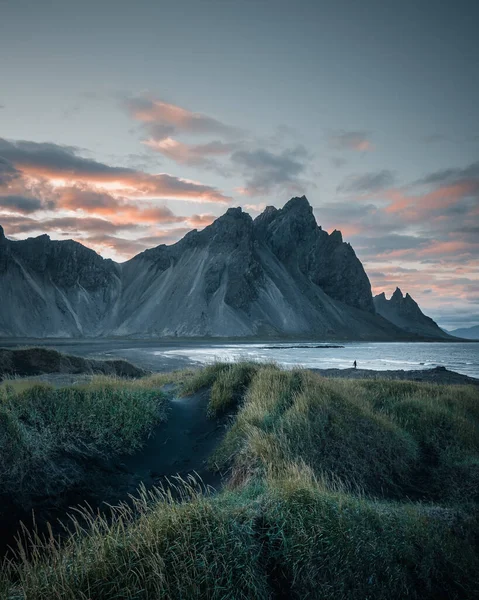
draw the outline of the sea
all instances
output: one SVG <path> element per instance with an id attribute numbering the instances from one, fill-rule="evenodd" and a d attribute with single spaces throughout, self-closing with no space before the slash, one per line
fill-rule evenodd
<path id="1" fill-rule="evenodd" d="M 350 368 L 356 360 L 358 369 L 393 370 L 430 369 L 441 365 L 450 370 L 479 379 L 479 342 L 461 343 L 414 343 L 394 342 L 390 343 L 358 342 L 349 342 L 340 344 L 333 342 L 297 343 L 234 343 L 180 347 L 168 349 L 142 349 L 164 359 L 176 357 L 204 365 L 217 361 L 227 361 L 250 360 L 276 363 L 287 368 L 298 367 L 325 369 L 332 368 Z"/>

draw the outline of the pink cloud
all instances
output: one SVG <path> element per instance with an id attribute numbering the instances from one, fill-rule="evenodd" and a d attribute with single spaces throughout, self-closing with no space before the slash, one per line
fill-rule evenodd
<path id="1" fill-rule="evenodd" d="M 133 118 L 145 124 L 152 137 L 156 139 L 163 139 L 175 131 L 185 132 L 195 134 L 216 134 L 230 136 L 240 133 L 238 129 L 227 125 L 216 119 L 201 113 L 193 112 L 176 105 L 165 102 L 159 99 L 144 97 L 135 97 L 127 101 L 127 107 Z"/>
<path id="2" fill-rule="evenodd" d="M 149 139 L 143 143 L 152 149 L 173 160 L 180 164 L 199 166 L 203 166 L 208 162 L 208 157 L 215 156 L 227 156 L 237 148 L 238 144 L 228 143 L 224 143 L 220 141 L 213 141 L 206 144 L 191 145 L 176 140 L 170 137 L 167 137 L 161 140 Z"/>

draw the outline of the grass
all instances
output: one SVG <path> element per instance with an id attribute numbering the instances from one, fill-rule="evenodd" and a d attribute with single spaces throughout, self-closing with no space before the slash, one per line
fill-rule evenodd
<path id="1" fill-rule="evenodd" d="M 43 540 L 33 535 L 29 549 L 4 566 L 0 589 L 4 598 L 94 600 L 167 598 L 258 599 L 305 598 L 333 600 L 454 599 L 477 598 L 479 565 L 478 540 L 479 391 L 471 386 L 438 386 L 407 382 L 330 380 L 302 370 L 286 372 L 275 367 L 247 363 L 234 365 L 215 364 L 197 373 L 177 374 L 173 378 L 186 391 L 211 388 L 210 417 L 237 410 L 235 418 L 213 460 L 230 468 L 230 480 L 221 493 L 212 495 L 192 478 L 162 489 L 141 490 L 134 506 L 119 506 L 111 519 L 84 512 L 73 518 L 77 527 L 60 542 L 51 537 Z M 129 384 L 124 390 L 149 389 L 146 380 Z"/>
<path id="2" fill-rule="evenodd" d="M 256 362 L 246 362 L 224 363 L 216 362 L 200 370 L 190 372 L 181 389 L 183 394 L 188 395 L 196 392 L 204 388 L 210 388 L 210 397 L 208 407 L 208 414 L 212 417 L 219 416 L 236 408 L 242 399 L 251 381 L 260 369 L 266 366 Z M 278 369 L 273 365 L 268 365 L 269 368 Z"/>
<path id="3" fill-rule="evenodd" d="M 133 383 L 105 380 L 97 383 L 65 388 L 55 388 L 46 384 L 28 384 L 14 381 L 3 383 L 0 387 L 0 485 L 2 493 L 27 501 L 32 494 L 57 494 L 77 482 L 81 474 L 80 462 L 93 458 L 133 452 L 139 448 L 149 430 L 165 417 L 163 400 L 157 390 L 135 387 Z"/>
<path id="4" fill-rule="evenodd" d="M 472 386 L 441 386 L 415 383 L 326 379 L 307 371 L 279 372 L 275 369 L 263 368 L 254 379 L 234 423 L 211 461 L 221 468 L 231 465 L 234 481 L 263 475 L 271 470 L 279 473 L 292 462 L 302 461 L 319 477 L 339 479 L 350 489 L 356 489 L 377 497 L 396 498 L 408 497 L 439 502 L 478 501 L 479 483 L 478 459 L 479 453 L 479 393 Z"/>

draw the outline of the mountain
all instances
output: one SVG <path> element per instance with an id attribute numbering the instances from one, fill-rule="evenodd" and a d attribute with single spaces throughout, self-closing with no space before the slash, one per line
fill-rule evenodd
<path id="1" fill-rule="evenodd" d="M 162 245 L 144 252 L 122 264 L 103 258 L 95 252 L 74 241 L 53 241 L 46 235 L 19 241 L 8 240 L 0 227 L 0 336 L 26 337 L 135 336 L 141 337 L 187 336 L 301 336 L 343 339 L 394 339 L 405 335 L 389 322 L 376 314 L 368 278 L 352 247 L 343 241 L 339 230 L 328 234 L 317 225 L 311 206 L 304 196 L 291 199 L 281 210 L 270 206 L 254 220 L 239 208 L 231 208 L 212 224 L 201 231 L 193 230 L 177 243 L 169 246 Z"/>
<path id="2" fill-rule="evenodd" d="M 449 334 L 456 337 L 475 340 L 479 340 L 479 325 L 470 327 L 466 328 L 460 328 L 450 331 L 449 330 Z"/>
<path id="3" fill-rule="evenodd" d="M 441 338 L 450 339 L 450 335 L 440 328 L 434 320 L 424 314 L 417 303 L 407 292 L 404 297 L 401 289 L 397 288 L 391 297 L 388 301 L 384 292 L 374 297 L 374 305 L 377 313 L 398 327 L 412 334 L 432 338 Z"/>

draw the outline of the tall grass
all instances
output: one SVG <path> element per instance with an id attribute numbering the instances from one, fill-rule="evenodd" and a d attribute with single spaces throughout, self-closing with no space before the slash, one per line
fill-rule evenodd
<path id="1" fill-rule="evenodd" d="M 200 486 L 191 481 L 179 485 L 183 490 L 181 502 L 174 499 L 170 491 L 141 492 L 134 508 L 123 506 L 116 509 L 112 521 L 84 512 L 75 523 L 75 530 L 60 546 L 55 539 L 36 540 L 34 554 L 21 553 L 17 561 L 5 565 L 3 582 L 4 598 L 84 600 L 143 599 L 159 598 L 179 599 L 269 599 L 274 598 L 369 599 L 404 599 L 470 598 L 474 597 L 478 562 L 474 549 L 473 521 L 463 521 L 457 513 L 440 514 L 420 505 L 376 502 L 328 490 L 305 469 L 291 467 L 286 477 L 273 478 L 213 497 L 202 493 Z"/>
<path id="2" fill-rule="evenodd" d="M 254 378 L 234 423 L 212 461 L 220 467 L 230 464 L 233 469 L 233 480 L 242 481 L 256 475 L 261 476 L 272 470 L 278 473 L 292 462 L 300 461 L 308 465 L 317 476 L 339 479 L 351 489 L 361 490 L 379 497 L 399 498 L 406 495 L 418 499 L 449 502 L 476 500 L 479 488 L 478 458 L 479 454 L 479 393 L 474 388 L 463 386 L 449 387 L 398 382 L 331 380 L 306 371 L 279 372 L 265 367 Z"/>
<path id="3" fill-rule="evenodd" d="M 230 478 L 222 492 L 213 496 L 193 479 L 149 492 L 143 489 L 133 506 L 114 508 L 112 520 L 85 512 L 74 518 L 75 529 L 62 540 L 33 538 L 29 550 L 20 550 L 17 559 L 4 565 L 0 588 L 5 598 L 95 600 L 168 598 L 175 599 L 316 599 L 336 600 L 469 599 L 477 596 L 479 565 L 478 543 L 479 519 L 476 479 L 479 451 L 479 392 L 471 387 L 447 387 L 403 382 L 330 380 L 302 370 L 286 372 L 271 366 L 217 364 L 187 378 L 177 377 L 187 391 L 216 387 L 217 399 L 210 407 L 211 416 L 236 408 L 238 412 L 214 459 L 231 466 Z"/>
<path id="4" fill-rule="evenodd" d="M 259 370 L 265 368 L 264 364 L 251 361 L 247 362 L 222 363 L 216 362 L 197 371 L 182 384 L 182 393 L 186 395 L 196 392 L 203 388 L 209 388 L 210 397 L 208 407 L 208 414 L 212 417 L 221 415 L 237 407 L 244 395 L 251 381 Z M 266 365 L 272 369 L 279 370 L 273 365 Z"/>
<path id="5" fill-rule="evenodd" d="M 102 385 L 56 388 L 42 383 L 19 388 L 8 384 L 0 386 L 0 485 L 2 493 L 20 497 L 36 493 L 47 494 L 58 493 L 76 480 L 79 475 L 78 461 L 95 457 L 106 457 L 121 453 L 131 453 L 140 447 L 147 433 L 153 425 L 165 418 L 164 405 L 161 395 L 157 390 L 136 389 L 132 386 L 103 382 Z"/>

